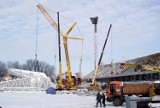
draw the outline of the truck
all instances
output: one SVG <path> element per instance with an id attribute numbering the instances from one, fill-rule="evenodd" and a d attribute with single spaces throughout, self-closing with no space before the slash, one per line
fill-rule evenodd
<path id="1" fill-rule="evenodd" d="M 116 81 L 112 81 L 108 83 L 108 85 L 106 89 L 106 93 L 107 101 L 109 102 L 113 102 L 113 105 L 116 106 L 120 106 L 126 101 L 125 98 L 127 96 L 132 96 L 134 95 L 142 97 L 147 97 L 152 100 L 152 98 L 156 96 L 160 96 L 160 81 L 152 81 L 136 82 L 130 82 Z"/>

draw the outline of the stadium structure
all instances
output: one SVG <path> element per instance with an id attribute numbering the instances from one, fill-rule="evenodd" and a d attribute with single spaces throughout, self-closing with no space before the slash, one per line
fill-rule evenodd
<path id="1" fill-rule="evenodd" d="M 98 73 L 96 77 L 96 82 L 98 82 L 104 86 L 108 83 L 106 82 L 115 81 L 148 81 L 152 81 L 160 79 L 160 53 L 156 53 L 156 54 L 149 55 L 147 56 L 141 57 L 134 59 L 126 61 L 122 63 L 122 62 L 113 63 L 113 64 L 100 65 L 99 70 L 98 68 Z M 91 82 L 95 72 L 95 70 L 92 71 L 84 77 L 84 81 L 89 82 L 87 83 Z M 137 70 L 134 68 L 137 66 L 143 66 L 147 69 L 143 70 L 141 69 Z M 133 64 L 131 65 L 125 65 L 127 66 L 121 64 Z"/>
<path id="2" fill-rule="evenodd" d="M 55 84 L 52 82 L 50 78 L 46 76 L 46 74 L 40 72 L 36 72 L 24 70 L 18 69 L 9 68 L 7 71 L 7 75 L 9 76 L 5 77 L 4 78 L 2 82 L 0 82 L 0 91 L 41 91 L 45 90 L 50 87 L 55 87 Z"/>

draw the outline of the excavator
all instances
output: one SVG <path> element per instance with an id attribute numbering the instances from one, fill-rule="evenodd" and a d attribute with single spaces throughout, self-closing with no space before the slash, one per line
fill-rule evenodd
<path id="1" fill-rule="evenodd" d="M 160 67 L 153 66 L 145 65 L 136 64 L 126 63 L 121 63 L 120 66 L 121 70 L 122 69 L 125 67 L 134 68 L 135 71 L 139 71 L 137 70 L 143 71 L 147 71 L 160 72 Z"/>
<path id="2" fill-rule="evenodd" d="M 62 88 L 67 89 L 76 89 L 76 85 L 74 84 L 72 80 L 71 69 L 69 55 L 68 49 L 68 45 L 67 40 L 69 39 L 78 40 L 82 40 L 83 42 L 83 38 L 79 38 L 73 37 L 68 36 L 76 24 L 76 22 L 74 22 L 72 26 L 68 29 L 66 33 L 64 34 L 60 31 L 59 26 L 57 24 L 52 18 L 46 10 L 41 4 L 38 4 L 37 7 L 48 21 L 55 30 L 58 31 L 59 35 L 62 37 L 65 53 L 66 57 L 67 73 L 68 74 L 67 81 L 65 85 L 62 84 L 62 65 L 60 61 L 59 65 L 59 69 L 60 67 L 59 72 L 59 83 L 57 85 L 57 89 L 64 89 Z"/>

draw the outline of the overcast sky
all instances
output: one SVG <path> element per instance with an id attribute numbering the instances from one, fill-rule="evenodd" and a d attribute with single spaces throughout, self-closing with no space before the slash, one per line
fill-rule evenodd
<path id="1" fill-rule="evenodd" d="M 94 69 L 94 26 L 89 19 L 92 17 L 98 16 L 97 33 L 97 48 L 98 52 L 97 61 L 98 63 L 99 58 L 108 30 L 110 23 L 112 26 L 108 42 L 105 49 L 104 55 L 102 59 L 102 63 L 105 64 L 111 63 L 111 61 L 115 62 L 122 61 L 152 54 L 160 52 L 160 0 L 40 0 L 42 1 L 34 0 L 0 0 L 0 61 L 6 62 L 9 61 L 18 61 L 23 64 L 27 59 L 35 59 L 36 45 L 36 36 L 38 37 L 37 39 L 38 45 L 37 49 L 38 59 L 46 62 L 50 64 L 55 65 L 58 73 L 58 49 L 57 32 L 48 22 L 37 8 L 36 4 L 40 3 L 46 8 L 48 12 L 57 23 L 57 17 L 55 12 L 60 11 L 60 19 L 61 29 L 64 34 L 75 21 L 77 24 L 84 39 L 83 49 L 82 68 L 82 73 L 85 75 Z M 69 40 L 68 43 L 69 53 L 71 65 L 71 71 L 74 73 L 79 71 L 79 66 L 81 45 L 81 41 Z M 63 72 L 66 71 L 65 57 L 66 56 L 62 45 L 62 61 Z M 71 32 L 70 36 L 81 37 L 80 32 L 79 34 L 78 30 L 76 26 Z M 56 53 L 57 58 L 53 57 Z"/>

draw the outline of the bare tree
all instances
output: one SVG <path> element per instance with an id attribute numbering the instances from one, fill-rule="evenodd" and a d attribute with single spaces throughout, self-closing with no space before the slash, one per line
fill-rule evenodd
<path id="1" fill-rule="evenodd" d="M 21 64 L 17 61 L 13 62 L 8 62 L 8 68 L 11 68 L 22 69 L 22 68 Z"/>
<path id="2" fill-rule="evenodd" d="M 32 71 L 42 72 L 46 74 L 47 76 L 51 77 L 51 76 L 55 77 L 55 67 L 52 65 L 45 63 L 47 62 L 36 60 L 31 59 L 27 60 L 25 64 L 21 64 L 17 61 L 13 62 L 8 62 L 7 67 L 10 68 L 22 69 Z M 5 63 L 4 63 L 0 61 L 0 78 L 6 71 L 7 73 L 7 69 Z"/>
<path id="3" fill-rule="evenodd" d="M 42 72 L 43 72 L 48 76 L 52 76 L 50 75 L 55 76 L 55 67 L 46 63 L 47 62 L 39 62 L 38 60 L 37 67 L 37 71 Z"/>
<path id="4" fill-rule="evenodd" d="M 1 82 L 2 75 L 6 72 L 7 72 L 6 66 L 5 63 L 4 63 L 0 61 L 0 80 Z"/>
<path id="5" fill-rule="evenodd" d="M 23 65 L 23 69 L 26 70 L 34 71 L 43 72 L 48 76 L 52 76 L 50 75 L 55 76 L 55 67 L 49 64 L 48 64 L 45 62 L 37 60 L 30 59 L 25 62 L 27 63 Z"/>
<path id="6" fill-rule="evenodd" d="M 29 60 L 28 61 L 27 59 L 26 64 L 23 65 L 25 65 L 27 70 L 32 71 L 34 71 L 33 68 L 34 70 L 33 66 L 34 68 L 33 61 L 32 59 Z"/>

